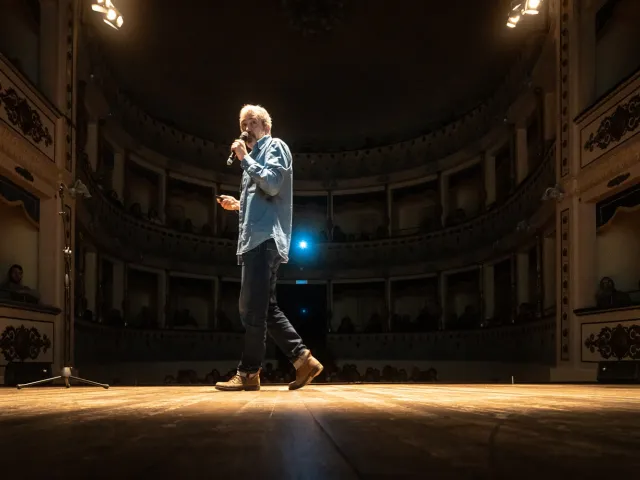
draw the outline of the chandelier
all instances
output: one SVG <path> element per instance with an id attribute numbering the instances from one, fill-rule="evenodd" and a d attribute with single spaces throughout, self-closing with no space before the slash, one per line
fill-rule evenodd
<path id="1" fill-rule="evenodd" d="M 515 0 L 511 2 L 511 7 L 506 25 L 510 28 L 515 28 L 523 16 L 528 15 L 537 15 L 541 4 L 543 0 Z"/>
<path id="2" fill-rule="evenodd" d="M 93 0 L 95 3 L 92 4 L 92 10 L 103 14 L 103 21 L 108 25 L 117 30 L 122 27 L 123 23 L 123 17 L 117 9 L 111 0 Z"/>

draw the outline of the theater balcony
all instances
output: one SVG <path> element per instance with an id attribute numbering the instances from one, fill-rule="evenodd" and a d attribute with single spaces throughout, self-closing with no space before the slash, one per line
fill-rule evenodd
<path id="1" fill-rule="evenodd" d="M 348 377 L 354 368 L 373 377 L 382 370 L 393 382 L 412 375 L 453 380 L 546 381 L 557 357 L 555 199 L 547 194 L 557 183 L 555 52 L 554 32 L 543 27 L 529 35 L 502 78 L 472 107 L 436 125 L 425 125 L 420 134 L 351 140 L 349 149 L 325 135 L 326 143 L 284 138 L 292 147 L 294 159 L 294 218 L 290 261 L 279 270 L 278 300 L 287 315 L 328 365 L 326 379 Z M 77 173 L 93 195 L 78 210 L 76 324 L 78 357 L 88 375 L 124 383 L 201 382 L 233 368 L 243 333 L 237 306 L 241 278 L 236 256 L 237 214 L 222 210 L 214 198 L 221 193 L 236 196 L 242 170 L 235 164 L 227 168 L 228 143 L 198 136 L 149 112 L 122 86 L 123 76 L 104 53 L 106 39 L 93 37 L 88 30 L 83 57 L 85 86 L 80 113 L 88 135 Z M 279 361 L 274 346 L 268 345 L 268 364 Z"/>

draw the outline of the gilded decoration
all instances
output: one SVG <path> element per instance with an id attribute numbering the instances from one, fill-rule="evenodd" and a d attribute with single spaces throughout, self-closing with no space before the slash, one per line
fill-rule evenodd
<path id="1" fill-rule="evenodd" d="M 589 138 L 582 147 L 586 151 L 592 152 L 596 149 L 605 150 L 611 145 L 619 142 L 628 134 L 636 130 L 640 120 L 640 94 L 635 94 L 628 102 L 618 105 L 613 113 L 602 120 L 596 132 L 590 134 Z"/>
<path id="2" fill-rule="evenodd" d="M 30 106 L 28 100 L 20 96 L 15 89 L 10 87 L 5 89 L 0 83 L 0 106 L 4 107 L 8 119 L 14 127 L 17 127 L 25 136 L 30 138 L 37 144 L 44 143 L 45 147 L 52 145 L 53 139 L 47 127 L 43 126 L 40 114 Z"/>
<path id="3" fill-rule="evenodd" d="M 613 327 L 609 326 L 602 327 L 598 333 L 591 333 L 584 341 L 584 345 L 592 354 L 597 351 L 601 358 L 607 360 L 640 360 L 640 325 L 636 324 L 626 326 L 619 324 Z"/>
<path id="4" fill-rule="evenodd" d="M 560 322 L 560 336 L 561 360 L 566 361 L 570 360 L 570 317 L 571 311 L 570 296 L 570 212 L 568 209 L 561 211 L 561 259 L 560 263 L 561 271 L 561 304 L 560 313 L 561 317 Z"/>
<path id="5" fill-rule="evenodd" d="M 48 349 L 52 347 L 52 342 L 46 334 L 41 334 L 37 328 L 33 327 L 26 327 L 23 325 L 16 327 L 11 325 L 6 327 L 0 335 L 0 352 L 6 361 L 10 362 L 15 361 L 36 360 L 41 353 L 46 353 Z"/>

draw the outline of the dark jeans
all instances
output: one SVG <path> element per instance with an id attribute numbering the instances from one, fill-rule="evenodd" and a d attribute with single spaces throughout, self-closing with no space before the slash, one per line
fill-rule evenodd
<path id="1" fill-rule="evenodd" d="M 277 305 L 276 294 L 277 272 L 282 260 L 277 250 L 274 240 L 270 239 L 257 247 L 242 255 L 242 279 L 239 303 L 239 313 L 246 332 L 242 358 L 238 368 L 239 372 L 254 373 L 260 369 L 265 355 L 267 331 L 275 343 L 292 362 L 306 349 L 300 337 L 284 314 Z"/>

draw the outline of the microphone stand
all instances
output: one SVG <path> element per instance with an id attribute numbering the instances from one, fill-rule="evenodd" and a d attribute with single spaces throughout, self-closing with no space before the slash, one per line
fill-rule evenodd
<path id="1" fill-rule="evenodd" d="M 80 180 L 76 180 L 75 184 L 69 189 L 61 182 L 58 189 L 60 204 L 60 209 L 59 213 L 64 229 L 64 244 L 63 253 L 65 269 L 64 272 L 64 306 L 63 310 L 64 334 L 64 366 L 61 371 L 61 375 L 24 384 L 18 384 L 17 389 L 28 387 L 51 382 L 62 378 L 66 388 L 70 388 L 70 380 L 74 380 L 78 382 L 101 387 L 108 389 L 110 385 L 100 383 L 77 377 L 71 375 L 72 371 L 71 362 L 71 332 L 73 319 L 71 313 L 72 300 L 71 295 L 72 263 L 72 259 L 73 253 L 71 247 L 71 217 L 65 208 L 64 197 L 65 191 L 69 191 L 71 197 L 74 199 L 79 192 L 84 198 L 91 198 L 86 186 Z"/>

